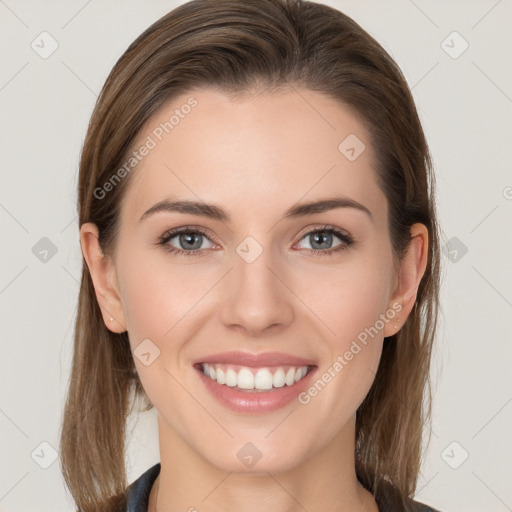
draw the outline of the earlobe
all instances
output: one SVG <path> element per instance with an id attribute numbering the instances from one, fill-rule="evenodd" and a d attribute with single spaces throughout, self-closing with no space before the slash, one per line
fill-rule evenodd
<path id="1" fill-rule="evenodd" d="M 425 225 L 418 223 L 410 227 L 411 238 L 405 254 L 399 264 L 398 283 L 388 306 L 396 308 L 396 304 L 400 304 L 400 311 L 397 315 L 395 320 L 386 324 L 384 331 L 384 337 L 392 336 L 398 332 L 405 322 L 415 304 L 418 288 L 426 269 L 428 257 L 428 247 L 429 241 L 428 230 Z"/>
<path id="2" fill-rule="evenodd" d="M 114 265 L 111 258 L 103 254 L 99 241 L 98 234 L 98 229 L 96 225 L 92 223 L 84 223 L 80 229 L 80 240 L 82 252 L 91 276 L 95 290 L 97 300 L 103 315 L 103 319 L 107 328 L 113 332 L 118 333 L 126 331 L 126 324 L 118 287 Z"/>

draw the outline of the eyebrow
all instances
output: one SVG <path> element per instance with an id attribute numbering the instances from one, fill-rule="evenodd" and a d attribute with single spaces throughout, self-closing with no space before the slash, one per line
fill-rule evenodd
<path id="1" fill-rule="evenodd" d="M 172 201 L 165 199 L 150 207 L 140 218 L 139 222 L 157 212 L 174 212 L 207 217 L 224 222 L 228 222 L 231 220 L 229 215 L 220 207 L 215 205 L 206 203 L 186 200 Z M 296 204 L 289 208 L 285 213 L 283 218 L 297 218 L 327 211 L 338 208 L 353 208 L 363 212 L 369 216 L 373 222 L 373 217 L 371 212 L 368 208 L 356 201 L 349 198 L 338 196 L 308 203 Z"/>

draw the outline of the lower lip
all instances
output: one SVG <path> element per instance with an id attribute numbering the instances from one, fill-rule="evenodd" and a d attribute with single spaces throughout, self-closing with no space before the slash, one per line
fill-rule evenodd
<path id="1" fill-rule="evenodd" d="M 290 386 L 285 385 L 280 388 L 274 388 L 268 391 L 240 391 L 228 386 L 218 383 L 205 375 L 201 369 L 196 369 L 202 381 L 210 393 L 223 405 L 233 411 L 245 413 L 265 413 L 274 411 L 283 408 L 297 398 L 299 394 L 307 388 L 317 367 L 313 367 L 306 376 L 299 381 Z"/>

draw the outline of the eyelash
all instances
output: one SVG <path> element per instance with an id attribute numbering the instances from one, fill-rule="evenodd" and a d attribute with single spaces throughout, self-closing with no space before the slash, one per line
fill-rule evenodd
<path id="1" fill-rule="evenodd" d="M 334 248 L 325 250 L 311 249 L 304 249 L 310 252 L 316 257 L 327 256 L 331 256 L 338 252 L 348 249 L 354 242 L 352 236 L 345 232 L 332 226 L 326 225 L 316 228 L 303 234 L 299 241 L 306 237 L 315 233 L 328 233 L 334 235 L 340 239 L 342 243 Z M 182 227 L 165 232 L 158 240 L 157 244 L 163 246 L 165 251 L 180 257 L 188 257 L 197 256 L 204 250 L 198 249 L 187 251 L 170 246 L 168 242 L 177 235 L 184 233 L 191 234 L 199 234 L 209 239 L 208 234 L 200 228 Z"/>

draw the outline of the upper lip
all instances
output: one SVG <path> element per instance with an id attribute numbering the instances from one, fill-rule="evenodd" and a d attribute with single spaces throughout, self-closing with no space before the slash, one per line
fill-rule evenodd
<path id="1" fill-rule="evenodd" d="M 249 367 L 284 366 L 316 366 L 313 360 L 299 357 L 284 353 L 274 352 L 267 352 L 254 354 L 248 352 L 233 351 L 209 355 L 197 360 L 194 364 L 206 363 L 211 364 L 232 364 Z"/>

